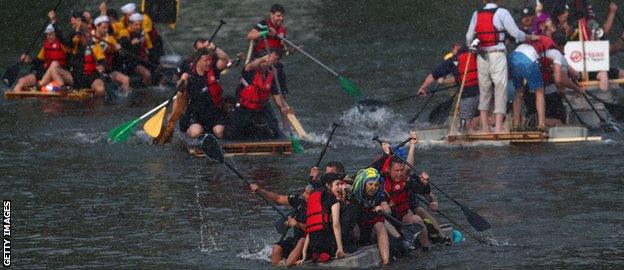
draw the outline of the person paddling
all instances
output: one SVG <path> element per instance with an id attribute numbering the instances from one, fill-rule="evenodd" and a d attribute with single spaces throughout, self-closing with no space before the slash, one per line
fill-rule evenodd
<path id="1" fill-rule="evenodd" d="M 94 20 L 95 30 L 93 36 L 94 41 L 99 45 L 104 52 L 106 61 L 105 67 L 112 80 L 120 83 L 125 94 L 129 93 L 130 89 L 130 77 L 122 72 L 123 68 L 120 62 L 120 55 L 119 53 L 122 48 L 116 39 L 112 35 L 108 33 L 110 26 L 110 21 L 109 16 L 103 15 L 98 17 Z"/>
<path id="2" fill-rule="evenodd" d="M 507 111 L 507 91 L 508 75 L 506 50 L 504 42 L 505 38 L 505 32 L 514 37 L 519 44 L 527 39 L 536 39 L 531 35 L 527 35 L 519 29 L 509 11 L 498 6 L 498 0 L 487 0 L 485 7 L 473 13 L 466 35 L 466 45 L 471 46 L 476 37 L 479 41 L 479 49 L 482 51 L 477 58 L 478 75 L 480 94 L 479 110 L 480 110 L 481 132 L 491 132 L 488 119 L 488 114 L 492 97 L 492 84 L 494 84 L 494 103 L 495 133 L 502 133 L 504 117 Z"/>
<path id="3" fill-rule="evenodd" d="M 251 184 L 250 189 L 252 193 L 257 193 L 266 198 L 277 205 L 290 206 L 294 209 L 294 214 L 284 223 L 289 227 L 294 229 L 293 235 L 274 244 L 271 257 L 271 263 L 276 266 L 282 262 L 287 266 L 293 266 L 301 258 L 305 239 L 306 223 L 306 208 L 310 195 L 315 190 L 309 185 L 306 186 L 301 194 L 281 195 L 271 192 L 261 188 L 255 184 Z"/>
<path id="4" fill-rule="evenodd" d="M 128 74 L 137 73 L 142 77 L 142 81 L 144 85 L 149 85 L 151 81 L 151 71 L 145 66 L 149 65 L 149 51 L 153 46 L 150 36 L 145 33 L 142 24 L 144 18 L 140 13 L 136 13 L 131 16 L 128 19 L 130 23 L 127 28 L 121 30 L 118 35 L 119 41 L 123 48 L 132 54 L 134 56 L 126 56 L 125 60 Z"/>
<path id="5" fill-rule="evenodd" d="M 106 58 L 103 50 L 94 40 L 88 27 L 83 26 L 78 33 L 73 39 L 74 46 L 72 50 L 72 55 L 74 59 L 72 67 L 72 73 L 75 79 L 74 87 L 78 89 L 85 88 L 92 88 L 97 96 L 105 96 L 105 84 L 101 77 L 101 73 L 105 72 Z"/>

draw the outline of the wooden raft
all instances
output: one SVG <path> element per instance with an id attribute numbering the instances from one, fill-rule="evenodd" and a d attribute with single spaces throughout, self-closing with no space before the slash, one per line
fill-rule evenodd
<path id="1" fill-rule="evenodd" d="M 288 140 L 274 140 L 272 141 L 237 142 L 224 142 L 222 145 L 226 156 L 258 156 L 281 155 L 292 155 L 292 143 Z M 202 158 L 206 157 L 205 153 L 197 146 L 186 145 L 187 152 L 193 157 L 198 158 Z"/>
<path id="2" fill-rule="evenodd" d="M 7 100 L 11 100 L 31 98 L 46 99 L 68 100 L 77 101 L 85 101 L 95 98 L 94 91 L 90 89 L 74 90 L 69 91 L 49 92 L 45 92 L 37 91 L 30 89 L 32 90 L 20 91 L 17 92 L 13 91 L 8 91 L 4 92 L 4 98 Z"/>
<path id="3" fill-rule="evenodd" d="M 472 134 L 453 135 L 449 134 L 447 137 L 447 141 L 452 143 L 459 142 L 489 141 L 508 141 L 511 143 L 539 143 L 548 142 L 548 135 L 541 132 L 532 131 L 530 132 L 515 132 L 492 134 L 494 133 Z"/>

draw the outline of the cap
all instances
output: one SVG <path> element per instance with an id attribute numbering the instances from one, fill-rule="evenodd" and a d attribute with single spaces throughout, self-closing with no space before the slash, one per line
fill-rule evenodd
<path id="1" fill-rule="evenodd" d="M 136 5 L 133 3 L 129 3 L 121 7 L 121 11 L 124 13 L 134 13 L 136 10 Z"/>
<path id="2" fill-rule="evenodd" d="M 54 32 L 55 30 L 52 24 L 48 24 L 44 31 L 46 34 Z"/>
<path id="3" fill-rule="evenodd" d="M 531 7 L 524 7 L 521 12 L 521 17 L 525 17 L 534 16 L 535 14 L 535 12 L 533 8 Z"/>
<path id="4" fill-rule="evenodd" d="M 143 20 L 143 16 L 140 14 L 138 13 L 136 13 L 132 15 L 129 18 L 129 20 L 133 22 L 136 21 L 141 21 Z"/>
<path id="5" fill-rule="evenodd" d="M 336 180 L 342 180 L 342 175 L 335 173 L 327 173 L 322 176 L 321 179 L 320 178 L 322 184 L 326 185 L 331 183 Z"/>
<path id="6" fill-rule="evenodd" d="M 93 25 L 97 25 L 103 22 L 110 22 L 109 18 L 107 17 L 109 16 L 100 16 L 96 18 L 93 23 L 95 24 Z"/>

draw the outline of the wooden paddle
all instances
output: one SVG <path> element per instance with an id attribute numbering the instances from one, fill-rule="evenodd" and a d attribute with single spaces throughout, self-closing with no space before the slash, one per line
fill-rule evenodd
<path id="1" fill-rule="evenodd" d="M 490 223 L 483 217 L 466 206 L 460 203 L 449 195 L 436 185 L 432 181 L 428 180 L 429 184 L 461 208 L 462 211 L 467 220 L 475 230 L 479 231 L 479 232 L 487 230 L 491 228 Z M 392 149 L 390 149 L 391 153 L 394 157 L 398 159 L 407 166 L 414 172 L 419 175 L 423 173 L 417 170 L 410 164 L 404 159 L 398 155 L 394 155 Z M 378 142 L 379 144 L 383 143 L 378 136 L 374 136 L 373 140 Z"/>
<path id="2" fill-rule="evenodd" d="M 160 111 L 151 118 L 144 124 L 143 128 L 148 135 L 153 138 L 156 138 L 161 132 L 164 119 L 166 113 L 167 107 L 163 107 Z M 204 49 L 201 49 L 197 51 L 195 56 L 193 60 L 193 67 L 195 67 L 200 58 L 204 55 L 208 53 L 208 51 Z M 228 24 L 224 21 L 220 19 L 220 23 L 211 36 L 208 42 L 209 45 L 213 40 L 224 24 Z M 178 92 L 182 90 L 186 85 L 185 83 L 181 83 L 176 90 L 172 96 L 172 97 L 167 100 L 171 102 Z"/>
<path id="3" fill-rule="evenodd" d="M 463 72 L 462 80 L 459 91 L 454 111 L 452 120 L 450 126 L 450 130 L 449 134 L 453 134 L 455 133 L 455 129 L 457 117 L 457 115 L 459 111 L 460 103 L 465 84 L 467 78 L 467 74 L 469 70 L 469 66 L 471 58 L 472 54 L 473 55 L 472 51 L 469 51 L 467 57 L 465 70 Z"/>
<path id="4" fill-rule="evenodd" d="M 197 139 L 201 142 L 201 148 L 208 157 L 219 162 L 223 164 L 234 173 L 249 186 L 252 183 L 244 177 L 231 163 L 225 161 L 224 156 L 224 151 L 217 139 L 214 135 L 210 134 L 206 134 Z M 259 193 L 255 193 L 267 204 L 274 210 L 284 219 L 288 219 L 288 215 L 280 209 L 266 198 Z"/>
<path id="5" fill-rule="evenodd" d="M 11 87 L 18 78 L 22 62 L 21 60 L 7 68 L 7 69 L 2 76 L 1 80 L 7 87 Z M 37 40 L 42 36 L 45 29 L 50 22 L 50 19 L 48 18 L 43 26 L 39 28 L 38 33 L 34 37 L 24 53 L 25 54 L 29 54 L 33 50 Z M 56 4 L 52 10 L 55 11 L 57 10 L 61 3 L 61 0 L 58 0 Z"/>

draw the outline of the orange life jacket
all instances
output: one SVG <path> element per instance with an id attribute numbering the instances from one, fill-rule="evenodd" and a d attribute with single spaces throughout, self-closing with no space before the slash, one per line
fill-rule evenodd
<path id="1" fill-rule="evenodd" d="M 532 46 L 536 51 L 539 56 L 538 60 L 540 64 L 540 69 L 543 78 L 544 86 L 548 86 L 554 82 L 552 66 L 553 60 L 549 58 L 545 54 L 547 50 L 555 48 L 555 44 L 553 40 L 546 36 L 540 35 L 538 40 L 528 41 L 528 44 Z"/>
<path id="2" fill-rule="evenodd" d="M 459 76 L 456 77 L 456 81 L 459 86 L 463 80 L 464 72 L 466 68 L 466 64 L 469 57 L 470 57 L 470 61 L 468 64 L 468 70 L 466 76 L 466 80 L 464 84 L 465 89 L 467 87 L 478 86 L 478 81 L 477 62 L 476 57 L 472 53 L 468 52 L 464 52 L 458 56 L 458 66 Z"/>
<path id="3" fill-rule="evenodd" d="M 480 41 L 479 47 L 487 47 L 494 46 L 501 42 L 500 35 L 501 32 L 495 27 L 493 19 L 496 12 L 497 8 L 492 9 L 482 9 L 477 12 L 477 21 L 475 29 L 476 36 Z"/>
<path id="4" fill-rule="evenodd" d="M 306 215 L 306 233 L 308 234 L 326 229 L 330 221 L 329 211 L 323 208 L 322 201 L 322 191 L 316 191 L 310 194 L 307 204 Z"/>
<path id="5" fill-rule="evenodd" d="M 61 42 L 57 38 L 57 40 L 51 42 L 46 39 L 43 44 L 44 56 L 44 66 L 47 70 L 53 61 L 57 61 L 62 68 L 66 68 L 67 64 L 67 57 L 66 53 L 63 49 Z"/>
<path id="6" fill-rule="evenodd" d="M 250 110 L 258 110 L 262 109 L 263 105 L 269 100 L 271 92 L 271 88 L 273 80 L 272 74 L 268 71 L 264 71 L 259 68 L 256 72 L 253 79 L 252 83 L 248 85 L 241 91 L 239 101 L 240 105 Z M 263 73 L 267 73 L 266 77 L 263 80 Z"/>

